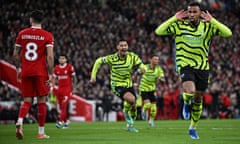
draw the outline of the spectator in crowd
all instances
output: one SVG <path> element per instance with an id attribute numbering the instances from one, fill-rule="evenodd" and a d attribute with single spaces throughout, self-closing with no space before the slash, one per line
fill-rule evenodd
<path id="1" fill-rule="evenodd" d="M 173 85 L 169 85 L 168 91 L 167 89 L 163 95 L 164 99 L 163 104 L 164 102 L 164 109 L 163 107 L 164 117 L 162 118 L 167 119 L 178 119 L 179 115 L 178 115 L 179 99 L 180 92 L 178 88 Z"/>
<path id="2" fill-rule="evenodd" d="M 203 108 L 204 108 L 206 112 L 206 116 L 204 117 L 209 118 L 213 117 L 212 116 L 210 113 L 211 110 L 212 112 L 212 106 L 213 96 L 209 93 L 209 89 L 207 89 L 205 94 L 203 96 Z"/>
<path id="3" fill-rule="evenodd" d="M 108 90 L 105 94 L 107 95 L 103 96 L 102 101 L 103 112 L 103 116 L 101 117 L 105 118 L 106 116 L 106 121 L 109 121 L 109 114 L 112 109 L 112 103 L 113 97 L 109 91 Z"/>
<path id="4" fill-rule="evenodd" d="M 226 92 L 223 92 L 219 97 L 219 103 L 220 101 L 219 106 L 219 117 L 220 119 L 224 119 L 233 117 L 233 114 L 231 110 L 231 100 L 229 96 Z"/>

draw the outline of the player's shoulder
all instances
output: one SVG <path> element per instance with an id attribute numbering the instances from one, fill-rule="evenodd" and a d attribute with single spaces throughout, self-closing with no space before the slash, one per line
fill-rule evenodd
<path id="1" fill-rule="evenodd" d="M 42 35 L 52 36 L 52 33 L 48 31 L 41 28 L 34 28 L 31 27 L 23 29 L 18 33 L 21 34 L 36 34 L 36 32 L 39 36 L 39 34 Z M 33 30 L 35 29 L 39 29 L 37 31 Z"/>
<path id="2" fill-rule="evenodd" d="M 181 21 L 179 20 L 175 22 L 172 24 L 172 25 L 176 27 L 186 27 L 184 28 L 188 27 L 192 27 L 191 26 L 188 20 Z"/>
<path id="3" fill-rule="evenodd" d="M 160 65 L 156 65 L 156 67 L 158 70 L 162 70 L 162 67 Z"/>
<path id="4" fill-rule="evenodd" d="M 207 26 L 205 27 L 210 27 L 208 26 L 212 25 L 209 21 L 207 22 L 202 21 L 204 20 L 200 20 L 200 25 L 204 27 Z"/>
<path id="5" fill-rule="evenodd" d="M 67 63 L 67 66 L 71 67 L 73 65 L 71 63 Z"/>
<path id="6" fill-rule="evenodd" d="M 19 34 L 29 33 L 28 32 L 32 29 L 30 28 L 25 28 L 21 30 L 20 29 Z"/>
<path id="7" fill-rule="evenodd" d="M 136 55 L 136 53 L 132 51 L 128 51 L 128 54 L 131 55 Z"/>
<path id="8" fill-rule="evenodd" d="M 170 24 L 173 26 L 186 25 L 188 25 L 188 21 L 186 20 L 182 21 L 178 20 Z"/>
<path id="9" fill-rule="evenodd" d="M 150 69 L 151 69 L 150 64 L 148 63 L 143 65 L 145 65 L 145 68 Z"/>
<path id="10" fill-rule="evenodd" d="M 117 53 L 113 53 L 105 56 L 103 56 L 109 59 L 113 59 L 118 58 L 118 57 Z"/>
<path id="11" fill-rule="evenodd" d="M 73 66 L 72 64 L 68 63 L 67 62 L 67 67 L 70 68 L 74 67 Z"/>
<path id="12" fill-rule="evenodd" d="M 54 69 L 56 70 L 60 69 L 60 65 L 59 64 L 55 66 Z"/>
<path id="13" fill-rule="evenodd" d="M 156 67 L 158 72 L 162 73 L 163 71 L 164 73 L 164 69 L 159 65 L 156 66 L 158 67 Z"/>

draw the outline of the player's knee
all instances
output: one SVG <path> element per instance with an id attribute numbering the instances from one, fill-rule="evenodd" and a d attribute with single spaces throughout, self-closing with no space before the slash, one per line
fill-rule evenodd
<path id="1" fill-rule="evenodd" d="M 202 96 L 197 95 L 194 97 L 194 101 L 198 103 L 201 103 L 202 101 Z"/>
<path id="2" fill-rule="evenodd" d="M 125 93 L 123 97 L 127 102 L 131 104 L 135 104 L 136 103 L 136 99 L 134 95 L 132 93 L 128 92 L 126 93 Z"/>
<path id="3" fill-rule="evenodd" d="M 201 103 L 203 99 L 203 94 L 205 93 L 197 91 L 195 97 L 194 96 L 194 101 L 198 103 Z"/>
<path id="4" fill-rule="evenodd" d="M 133 105 L 137 104 L 136 103 L 135 97 L 130 97 L 128 100 L 129 103 Z"/>

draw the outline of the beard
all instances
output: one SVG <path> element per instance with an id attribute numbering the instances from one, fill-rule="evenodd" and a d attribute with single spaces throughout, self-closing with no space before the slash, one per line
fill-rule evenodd
<path id="1" fill-rule="evenodd" d="M 200 21 L 193 18 L 189 18 L 188 20 L 191 25 L 196 25 L 194 26 L 198 25 L 199 22 Z"/>

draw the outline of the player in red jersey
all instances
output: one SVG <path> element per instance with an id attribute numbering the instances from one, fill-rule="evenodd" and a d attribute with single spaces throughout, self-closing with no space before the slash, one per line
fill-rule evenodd
<path id="1" fill-rule="evenodd" d="M 62 129 L 68 128 L 69 121 L 67 119 L 67 107 L 69 100 L 70 97 L 68 96 L 72 95 L 72 91 L 74 87 L 75 88 L 77 81 L 77 80 L 74 68 L 71 64 L 67 63 L 67 56 L 63 54 L 60 54 L 58 59 L 59 63 L 59 65 L 56 65 L 54 68 L 53 79 L 53 83 L 54 88 L 53 89 L 53 94 L 57 97 L 57 101 L 59 105 L 60 109 L 59 116 L 59 121 L 56 123 L 56 127 L 59 128 L 64 128 Z M 57 85 L 58 86 L 54 86 L 56 83 Z"/>
<path id="2" fill-rule="evenodd" d="M 32 104 L 34 97 L 37 97 L 38 108 L 38 112 L 37 116 L 39 125 L 37 139 L 45 139 L 50 137 L 45 134 L 45 130 L 44 128 L 46 117 L 46 99 L 49 92 L 49 85 L 52 80 L 48 77 L 53 74 L 54 60 L 53 50 L 54 40 L 53 35 L 49 32 L 42 29 L 42 22 L 44 17 L 44 13 L 40 10 L 36 10 L 30 13 L 30 21 L 31 27 L 24 29 L 20 31 L 17 37 L 13 54 L 17 70 L 17 79 L 19 82 L 19 74 L 21 70 L 21 88 L 22 96 L 24 101 L 20 108 L 18 119 L 16 125 L 16 137 L 19 139 L 23 139 L 23 134 L 22 130 L 23 120 L 28 112 Z"/>

